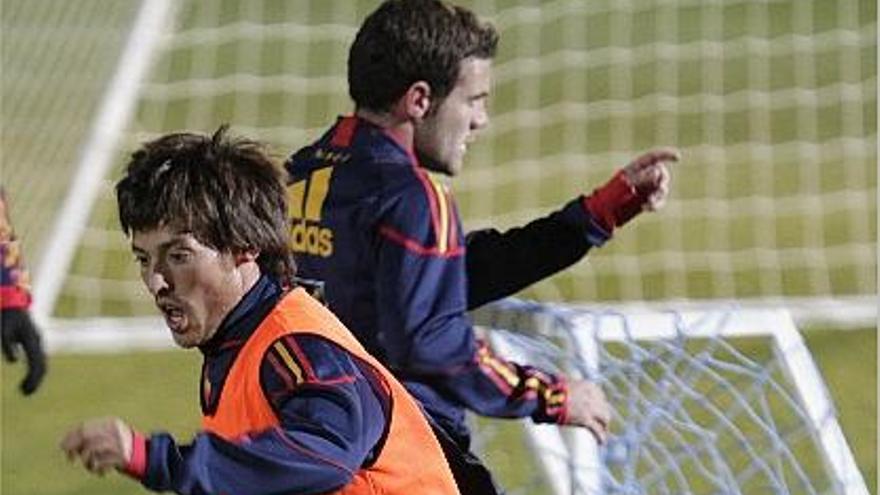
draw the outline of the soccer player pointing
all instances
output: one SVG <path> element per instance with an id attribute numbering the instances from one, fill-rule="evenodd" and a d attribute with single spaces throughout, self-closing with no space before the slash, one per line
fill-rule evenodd
<path id="1" fill-rule="evenodd" d="M 517 291 L 572 264 L 611 237 L 613 231 L 643 211 L 661 208 L 668 191 L 669 173 L 665 163 L 679 159 L 676 149 L 657 149 L 640 156 L 590 195 L 575 198 L 557 212 L 505 233 L 486 229 L 465 235 L 450 190 L 427 171 L 454 176 L 461 171 L 467 146 L 490 121 L 486 106 L 498 36 L 493 26 L 480 22 L 471 11 L 434 0 L 388 0 L 365 19 L 349 51 L 348 70 L 349 91 L 356 107 L 354 115 L 340 118 L 319 140 L 295 153 L 288 162 L 294 247 L 302 277 L 324 280 L 327 304 L 373 354 L 382 359 L 416 396 L 439 427 L 438 433 L 463 493 L 492 493 L 488 474 L 470 454 L 464 409 L 495 417 L 530 417 L 536 422 L 586 426 L 601 443 L 609 433 L 610 409 L 600 388 L 586 381 L 572 380 L 501 359 L 476 337 L 466 311 Z"/>
<path id="2" fill-rule="evenodd" d="M 131 156 L 126 175 L 116 187 L 122 229 L 129 235 L 141 275 L 179 347 L 200 349 L 204 357 L 200 395 L 204 430 L 185 446 L 164 432 L 145 437 L 117 418 L 90 420 L 71 429 L 60 444 L 69 457 L 81 459 L 87 470 L 100 474 L 113 469 L 121 470 L 152 490 L 191 494 L 417 494 L 443 495 L 459 493 L 441 449 L 418 405 L 393 376 L 371 357 L 329 311 L 299 288 L 292 288 L 294 266 L 289 251 L 285 193 L 278 169 L 255 142 L 228 139 L 222 128 L 212 137 L 183 133 L 167 135 L 148 143 Z"/>

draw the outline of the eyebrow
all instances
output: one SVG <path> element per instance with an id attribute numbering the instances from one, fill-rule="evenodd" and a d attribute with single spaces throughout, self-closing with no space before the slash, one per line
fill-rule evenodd
<path id="1" fill-rule="evenodd" d="M 481 100 L 487 100 L 491 97 L 489 92 L 480 92 L 480 93 L 472 95 L 468 97 L 467 101 L 471 102 L 475 102 Z"/>
<path id="2" fill-rule="evenodd" d="M 167 241 L 162 243 L 158 247 L 159 251 L 166 251 L 180 244 L 184 244 L 184 239 L 182 235 L 178 235 Z M 146 250 L 139 247 L 132 242 L 132 251 L 138 253 L 142 253 L 146 254 L 148 252 Z"/>

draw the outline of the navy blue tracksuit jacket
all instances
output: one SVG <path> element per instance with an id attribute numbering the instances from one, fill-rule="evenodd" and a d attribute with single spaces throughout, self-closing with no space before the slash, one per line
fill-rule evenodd
<path id="1" fill-rule="evenodd" d="M 579 260 L 592 246 L 601 245 L 609 236 L 589 215 L 580 197 L 548 216 L 503 233 L 490 229 L 465 235 L 451 192 L 421 167 L 416 156 L 375 125 L 353 116 L 340 118 L 317 142 L 294 153 L 285 165 L 289 173 L 288 192 L 292 222 L 291 240 L 301 277 L 324 281 L 327 305 L 376 357 L 394 372 L 440 426 L 466 447 L 470 437 L 464 419 L 465 408 L 492 417 L 530 417 L 537 422 L 564 422 L 568 390 L 562 377 L 497 357 L 476 337 L 466 311 L 513 293 Z"/>

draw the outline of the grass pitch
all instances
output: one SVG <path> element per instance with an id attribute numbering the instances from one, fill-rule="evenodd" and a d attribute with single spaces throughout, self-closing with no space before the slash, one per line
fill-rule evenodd
<path id="1" fill-rule="evenodd" d="M 199 429 L 198 391 L 199 353 L 180 350 L 111 355 L 52 355 L 47 381 L 34 397 L 22 398 L 15 388 L 23 373 L 19 366 L 2 365 L 2 476 L 0 490 L 4 495 L 114 495 L 122 493 L 148 493 L 144 488 L 120 475 L 113 473 L 101 478 L 90 475 L 80 466 L 68 463 L 57 444 L 70 425 L 87 418 L 111 415 L 122 417 L 142 431 L 167 430 L 184 442 Z M 877 483 L 877 454 L 877 370 L 876 333 L 872 328 L 849 332 L 810 331 L 807 335 L 807 341 L 826 379 L 838 409 L 842 426 L 871 492 L 875 494 Z M 502 430 L 488 446 L 487 459 L 506 486 L 530 486 L 525 493 L 534 494 L 546 493 L 531 472 L 523 469 L 523 456 L 528 455 L 512 422 L 492 420 Z"/>

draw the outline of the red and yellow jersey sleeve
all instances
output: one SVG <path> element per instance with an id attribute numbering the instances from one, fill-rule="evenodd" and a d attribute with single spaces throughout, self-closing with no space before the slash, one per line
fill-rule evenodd
<path id="1" fill-rule="evenodd" d="M 27 309 L 31 303 L 29 273 L 25 267 L 21 251 L 21 243 L 16 237 L 9 215 L 8 206 L 4 192 L 0 189 L 0 306 L 4 309 Z"/>

